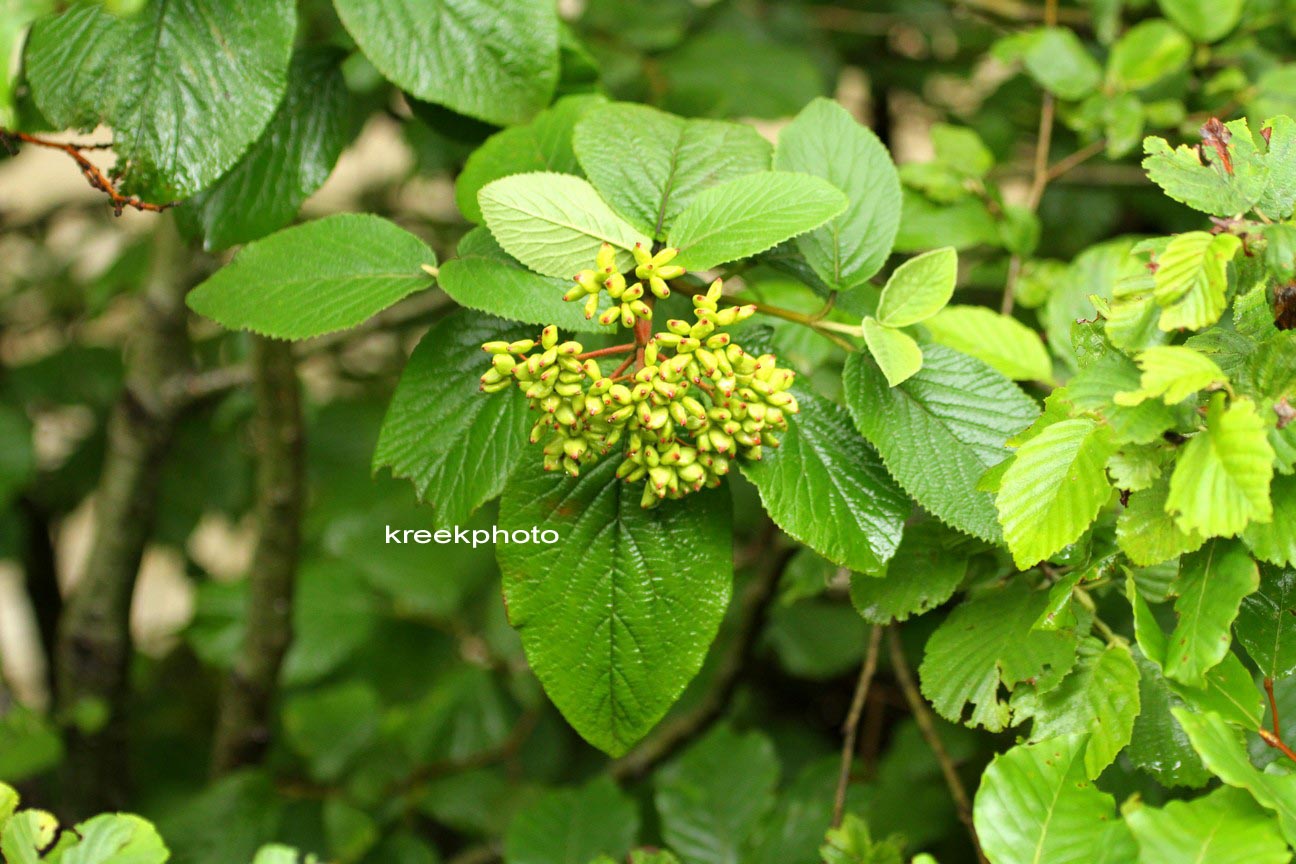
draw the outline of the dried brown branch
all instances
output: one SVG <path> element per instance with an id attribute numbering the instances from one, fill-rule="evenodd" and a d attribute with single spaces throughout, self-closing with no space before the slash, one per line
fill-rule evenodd
<path id="1" fill-rule="evenodd" d="M 843 729 L 843 742 L 838 779 L 834 801 L 832 827 L 839 827 L 843 819 L 852 764 L 855 756 L 860 721 L 877 665 L 883 627 L 874 624 L 870 632 L 867 650 Z"/>
<path id="2" fill-rule="evenodd" d="M 106 194 L 110 200 L 116 216 L 121 216 L 126 208 L 159 213 L 177 206 L 181 202 L 153 203 L 144 201 L 135 196 L 127 196 L 120 193 L 111 179 L 97 166 L 83 155 L 83 151 L 112 148 L 112 144 L 75 144 L 56 141 L 22 132 L 0 129 L 0 142 L 13 151 L 13 142 L 19 142 L 61 151 L 73 159 L 91 187 Z"/>

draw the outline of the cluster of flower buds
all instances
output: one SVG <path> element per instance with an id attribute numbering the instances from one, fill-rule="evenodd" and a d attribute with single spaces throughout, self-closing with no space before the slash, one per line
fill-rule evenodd
<path id="1" fill-rule="evenodd" d="M 624 456 L 616 475 L 627 482 L 645 481 L 641 505 L 650 508 L 665 498 L 677 498 L 707 486 L 718 486 L 736 457 L 760 460 L 763 446 L 780 444 L 776 432 L 787 429 L 787 416 L 799 410 L 791 391 L 794 373 L 778 366 L 774 355 L 753 356 L 731 341 L 730 335 L 716 330 L 743 321 L 755 312 L 755 306 L 719 306 L 722 284 L 717 279 L 704 294 L 693 296 L 693 321 L 669 320 L 664 331 L 635 346 L 624 346 L 629 358 L 609 377 L 576 341 L 560 341 L 555 326 L 546 327 L 537 340 L 486 342 L 492 366 L 481 378 L 482 390 L 495 392 L 516 384 L 540 415 L 530 433 L 531 442 L 543 445 L 545 468 L 579 475 L 581 466 L 598 460 L 621 442 Z M 677 276 L 657 254 L 640 265 L 671 274 L 646 277 L 663 281 Z"/>
<path id="2" fill-rule="evenodd" d="M 637 281 L 628 284 L 626 276 L 616 270 L 616 249 L 605 242 L 596 257 L 594 269 L 583 270 L 574 276 L 576 284 L 564 294 L 564 300 L 570 302 L 585 298 L 584 310 L 586 319 L 593 319 L 597 313 L 600 324 L 608 325 L 620 321 L 623 327 L 632 328 L 639 319 L 652 320 L 652 309 L 643 299 L 646 289 L 661 300 L 670 296 L 668 281 L 683 275 L 685 269 L 670 263 L 678 253 L 677 248 L 667 248 L 653 254 L 640 243 L 636 243 L 633 252 L 636 262 L 634 274 Z M 600 295 L 605 289 L 613 302 L 603 313 L 598 314 Z"/>

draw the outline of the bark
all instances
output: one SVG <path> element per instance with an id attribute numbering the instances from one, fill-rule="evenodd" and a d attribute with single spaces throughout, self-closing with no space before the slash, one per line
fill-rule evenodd
<path id="1" fill-rule="evenodd" d="M 254 553 L 249 581 L 246 636 L 234 667 L 224 684 L 219 709 L 211 770 L 217 775 L 261 761 L 271 740 L 272 715 L 281 665 L 291 642 L 293 593 L 299 556 L 305 489 L 301 396 L 291 344 L 259 338 L 254 342 L 253 379 L 257 409 L 254 425 L 257 470 L 259 537 Z"/>
<path id="2" fill-rule="evenodd" d="M 186 253 L 170 217 L 160 219 L 154 239 L 152 268 L 140 297 L 139 322 L 126 350 L 126 384 L 109 420 L 105 460 L 96 493 L 93 536 L 84 574 L 66 602 L 59 628 L 56 656 L 59 705 L 66 724 L 65 799 L 66 814 L 75 818 L 123 807 L 129 789 L 126 713 L 129 692 L 127 674 L 132 648 L 128 618 L 140 563 L 153 528 L 162 466 L 181 406 L 172 395 L 190 367 L 183 275 Z"/>

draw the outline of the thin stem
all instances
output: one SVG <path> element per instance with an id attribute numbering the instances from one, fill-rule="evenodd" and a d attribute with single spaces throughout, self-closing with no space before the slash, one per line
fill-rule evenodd
<path id="1" fill-rule="evenodd" d="M 74 160 L 91 187 L 108 195 L 116 215 L 120 217 L 126 208 L 131 208 L 141 211 L 162 212 L 170 208 L 178 206 L 179 202 L 170 202 L 159 204 L 146 202 L 134 196 L 126 196 L 118 192 L 114 184 L 101 170 L 82 154 L 82 150 L 108 149 L 114 145 L 108 144 L 79 145 L 59 142 L 17 131 L 12 131 L 0 128 L 0 141 L 7 142 L 16 141 L 64 152 Z"/>
<path id="2" fill-rule="evenodd" d="M 1263 683 L 1268 699 L 1271 711 L 1271 716 L 1273 732 L 1276 737 L 1281 738 L 1281 733 L 1279 713 L 1274 691 L 1273 681 L 1270 677 L 1265 677 Z"/>
<path id="3" fill-rule="evenodd" d="M 1099 139 L 1077 150 L 1053 164 L 1046 173 L 1046 183 L 1056 180 L 1103 151 L 1106 145 L 1106 139 Z"/>
<path id="4" fill-rule="evenodd" d="M 843 729 L 844 736 L 833 812 L 832 827 L 839 827 L 843 819 L 852 764 L 854 759 L 860 721 L 877 664 L 883 627 L 875 624 L 871 630 L 866 654 Z"/>
<path id="5" fill-rule="evenodd" d="M 576 355 L 575 359 L 582 360 L 634 352 L 637 347 L 636 343 L 627 343 L 598 349 Z"/>
<path id="6" fill-rule="evenodd" d="M 959 819 L 964 823 L 973 844 L 979 863 L 988 864 L 975 830 L 970 799 L 955 766 L 936 729 L 934 718 L 923 697 L 914 678 L 904 652 L 898 627 L 893 624 L 888 629 L 888 646 L 894 674 L 923 737 L 936 758 L 955 805 Z"/>
<path id="7" fill-rule="evenodd" d="M 609 377 L 613 379 L 615 384 L 617 379 L 621 377 L 626 371 L 635 361 L 635 356 L 631 355 L 624 360 L 611 374 Z"/>
<path id="8" fill-rule="evenodd" d="M 731 306 L 751 305 L 757 312 L 797 323 L 809 327 L 848 352 L 855 352 L 857 346 L 835 334 L 844 333 L 858 337 L 862 335 L 860 328 L 835 322 L 819 320 L 814 316 L 759 302 L 750 302 L 722 296 L 718 302 Z M 693 296 L 705 293 L 705 289 L 694 288 L 690 286 L 681 285 L 672 289 Z"/>

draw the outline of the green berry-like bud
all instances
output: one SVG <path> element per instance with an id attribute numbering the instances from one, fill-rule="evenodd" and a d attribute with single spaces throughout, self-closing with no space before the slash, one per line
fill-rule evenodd
<path id="1" fill-rule="evenodd" d="M 616 249 L 610 244 L 605 242 L 601 246 L 597 254 L 595 263 L 596 267 L 599 271 L 609 271 L 609 268 L 614 269 L 616 264 Z"/>
<path id="2" fill-rule="evenodd" d="M 540 342 L 542 347 L 546 349 L 551 349 L 557 344 L 558 338 L 558 328 L 554 325 L 548 325 L 543 329 Z"/>
<path id="3" fill-rule="evenodd" d="M 498 355 L 509 351 L 510 347 L 509 343 L 502 341 L 493 341 L 482 344 L 483 351 L 494 355 Z"/>
<path id="4" fill-rule="evenodd" d="M 597 313 L 599 302 L 599 293 L 594 293 L 588 297 L 584 305 L 584 313 L 587 320 L 592 319 Z"/>

